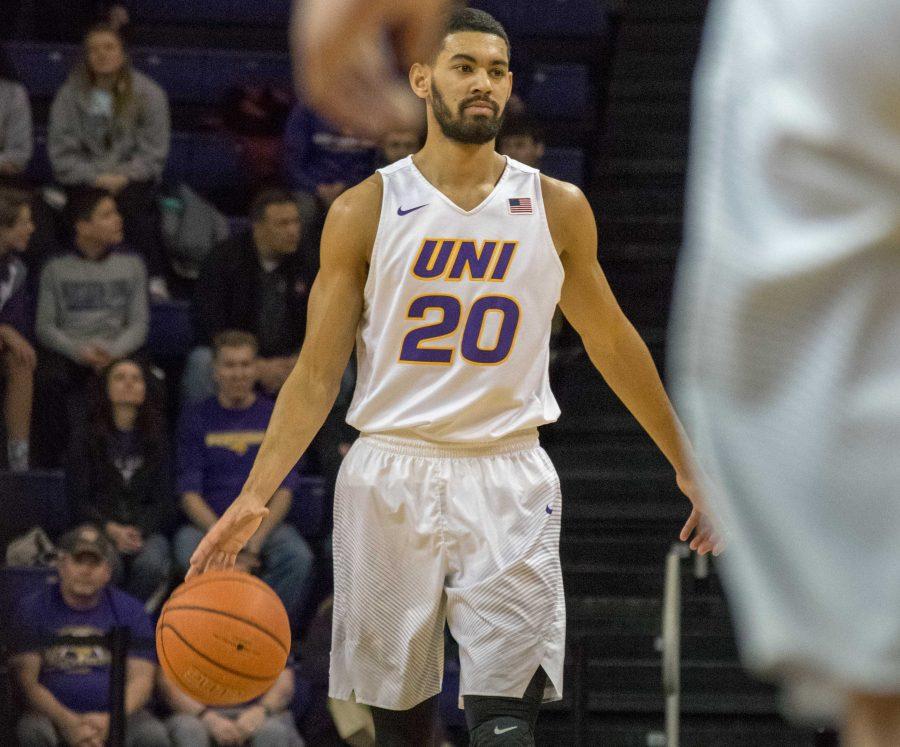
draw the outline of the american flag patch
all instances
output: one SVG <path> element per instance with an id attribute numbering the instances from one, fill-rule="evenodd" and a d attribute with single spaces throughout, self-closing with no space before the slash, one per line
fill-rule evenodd
<path id="1" fill-rule="evenodd" d="M 513 198 L 508 199 L 509 211 L 510 214 L 531 214 L 533 211 L 531 198 L 523 197 Z"/>

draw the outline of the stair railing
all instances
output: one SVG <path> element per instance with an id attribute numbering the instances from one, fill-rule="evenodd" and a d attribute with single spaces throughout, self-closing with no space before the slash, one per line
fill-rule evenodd
<path id="1" fill-rule="evenodd" d="M 666 747 L 678 747 L 680 735 L 681 665 L 680 645 L 681 641 L 681 560 L 689 555 L 690 551 L 685 543 L 676 543 L 671 548 L 666 559 L 665 583 L 662 616 L 662 675 L 665 700 L 665 719 Z"/>

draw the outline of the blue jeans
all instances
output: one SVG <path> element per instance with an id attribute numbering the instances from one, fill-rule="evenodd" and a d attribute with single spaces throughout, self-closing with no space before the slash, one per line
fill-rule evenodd
<path id="1" fill-rule="evenodd" d="M 308 593 L 312 578 L 313 554 L 309 546 L 294 527 L 282 523 L 271 531 L 262 546 L 261 557 L 262 566 L 258 575 L 278 594 L 292 622 L 300 611 Z M 174 556 L 180 567 L 186 569 L 189 565 L 191 556 L 205 533 L 192 525 L 184 525 L 176 533 L 174 539 Z"/>
<path id="2" fill-rule="evenodd" d="M 166 537 L 160 534 L 153 534 L 146 538 L 140 552 L 133 556 L 127 556 L 118 553 L 114 563 L 113 576 L 114 583 L 142 601 L 147 601 L 162 585 L 168 581 L 171 567 L 171 559 L 169 542 Z"/>

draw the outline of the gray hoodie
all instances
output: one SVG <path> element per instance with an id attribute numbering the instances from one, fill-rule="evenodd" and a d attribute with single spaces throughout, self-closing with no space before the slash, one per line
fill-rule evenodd
<path id="1" fill-rule="evenodd" d="M 101 94 L 90 86 L 83 72 L 77 69 L 56 93 L 50 112 L 48 130 L 48 153 L 55 177 L 63 185 L 90 184 L 101 173 L 123 174 L 133 181 L 158 181 L 162 175 L 169 149 L 171 124 L 168 101 L 165 92 L 150 78 L 132 69 L 132 102 L 118 118 L 101 105 Z"/>
<path id="2" fill-rule="evenodd" d="M 0 163 L 12 163 L 23 170 L 31 159 L 33 147 L 32 116 L 27 93 L 24 87 L 16 82 L 0 79 Z"/>

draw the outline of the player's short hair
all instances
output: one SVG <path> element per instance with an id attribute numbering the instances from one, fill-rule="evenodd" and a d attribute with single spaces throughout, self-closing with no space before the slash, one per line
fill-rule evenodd
<path id="1" fill-rule="evenodd" d="M 258 343 L 256 337 L 251 333 L 243 330 L 229 329 L 218 333 L 214 336 L 212 341 L 214 354 L 217 358 L 222 349 L 228 348 L 250 347 L 256 356 L 258 350 Z"/>
<path id="2" fill-rule="evenodd" d="M 266 210 L 270 205 L 290 203 L 297 204 L 294 198 L 287 190 L 276 188 L 271 188 L 260 191 L 254 198 L 250 207 L 250 218 L 253 223 L 261 222 L 265 217 Z"/>
<path id="3" fill-rule="evenodd" d="M 470 31 L 496 35 L 506 42 L 509 58 L 511 54 L 511 46 L 509 38 L 502 24 L 487 12 L 478 9 L 464 7 L 453 10 L 448 16 L 444 28 L 443 39 L 453 33 Z"/>
<path id="4" fill-rule="evenodd" d="M 90 222 L 98 204 L 104 199 L 113 197 L 110 193 L 105 190 L 91 186 L 85 186 L 72 191 L 69 195 L 65 210 L 68 224 L 74 228 L 77 223 L 83 221 Z"/>
<path id="5" fill-rule="evenodd" d="M 498 142 L 507 137 L 511 137 L 524 136 L 531 137 L 534 142 L 539 143 L 545 142 L 545 138 L 543 128 L 541 124 L 532 118 L 525 115 L 514 115 L 504 119 L 504 123 L 498 136 Z"/>
<path id="6" fill-rule="evenodd" d="M 31 195 L 26 191 L 10 188 L 0 187 L 0 227 L 5 228 L 10 228 L 15 224 L 17 220 L 22 207 L 29 204 L 31 200 Z"/>

